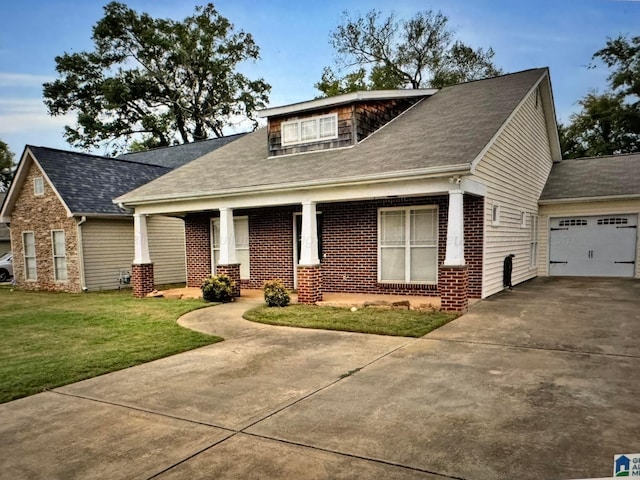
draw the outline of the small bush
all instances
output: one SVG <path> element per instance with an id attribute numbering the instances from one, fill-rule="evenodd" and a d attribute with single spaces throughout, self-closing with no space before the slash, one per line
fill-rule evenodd
<path id="1" fill-rule="evenodd" d="M 226 275 L 215 275 L 217 276 L 212 276 L 205 280 L 201 287 L 203 294 L 204 301 L 227 303 L 233 301 L 233 292 L 236 284 Z"/>
<path id="2" fill-rule="evenodd" d="M 268 307 L 286 307 L 290 302 L 290 294 L 284 285 L 283 281 L 280 279 L 275 279 L 270 281 L 266 281 L 263 286 L 264 298 Z"/>

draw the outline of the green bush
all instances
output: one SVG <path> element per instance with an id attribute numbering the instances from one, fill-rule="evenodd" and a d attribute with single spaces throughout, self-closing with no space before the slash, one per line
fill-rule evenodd
<path id="1" fill-rule="evenodd" d="M 263 286 L 264 298 L 268 307 L 286 307 L 290 302 L 290 294 L 281 279 L 273 279 L 275 280 L 266 281 Z"/>
<path id="2" fill-rule="evenodd" d="M 203 294 L 204 301 L 225 303 L 233 301 L 233 292 L 236 284 L 226 275 L 217 275 L 209 277 L 205 280 L 201 287 Z"/>

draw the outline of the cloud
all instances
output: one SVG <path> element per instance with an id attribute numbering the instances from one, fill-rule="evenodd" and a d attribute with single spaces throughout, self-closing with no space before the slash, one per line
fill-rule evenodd
<path id="1" fill-rule="evenodd" d="M 65 115 L 55 117 L 48 115 L 46 108 L 41 99 L 21 99 L 0 99 L 0 135 L 10 133 L 16 133 L 26 131 L 42 131 L 54 129 L 59 132 L 63 126 L 69 124 L 73 124 L 75 120 L 73 115 Z"/>
<path id="2" fill-rule="evenodd" d="M 41 87 L 43 83 L 54 81 L 55 77 L 46 75 L 26 74 L 22 73 L 0 72 L 0 87 Z"/>

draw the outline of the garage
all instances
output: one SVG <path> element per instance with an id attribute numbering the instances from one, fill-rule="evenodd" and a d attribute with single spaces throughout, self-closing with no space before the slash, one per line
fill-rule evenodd
<path id="1" fill-rule="evenodd" d="M 549 275 L 554 276 L 589 276 L 612 277 L 634 277 L 636 269 L 636 252 L 638 216 L 631 214 L 549 218 Z"/>

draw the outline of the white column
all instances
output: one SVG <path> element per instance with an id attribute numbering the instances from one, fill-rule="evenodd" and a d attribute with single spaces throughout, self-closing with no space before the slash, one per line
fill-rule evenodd
<path id="1" fill-rule="evenodd" d="M 447 240 L 444 266 L 460 266 L 465 265 L 464 250 L 464 227 L 463 204 L 463 190 L 449 191 L 448 223 L 447 232 Z"/>
<path id="2" fill-rule="evenodd" d="M 134 214 L 134 257 L 133 264 L 150 264 L 151 262 L 149 251 L 147 228 L 146 215 Z"/>
<path id="3" fill-rule="evenodd" d="M 316 203 L 314 202 L 307 201 L 302 203 L 302 219 L 300 260 L 299 265 L 307 266 L 316 265 L 320 263 L 318 252 L 317 223 L 316 214 Z"/>
<path id="4" fill-rule="evenodd" d="M 218 264 L 223 265 L 235 264 L 238 263 L 236 252 L 235 231 L 233 217 L 233 210 L 225 207 L 220 208 L 220 254 Z"/>

